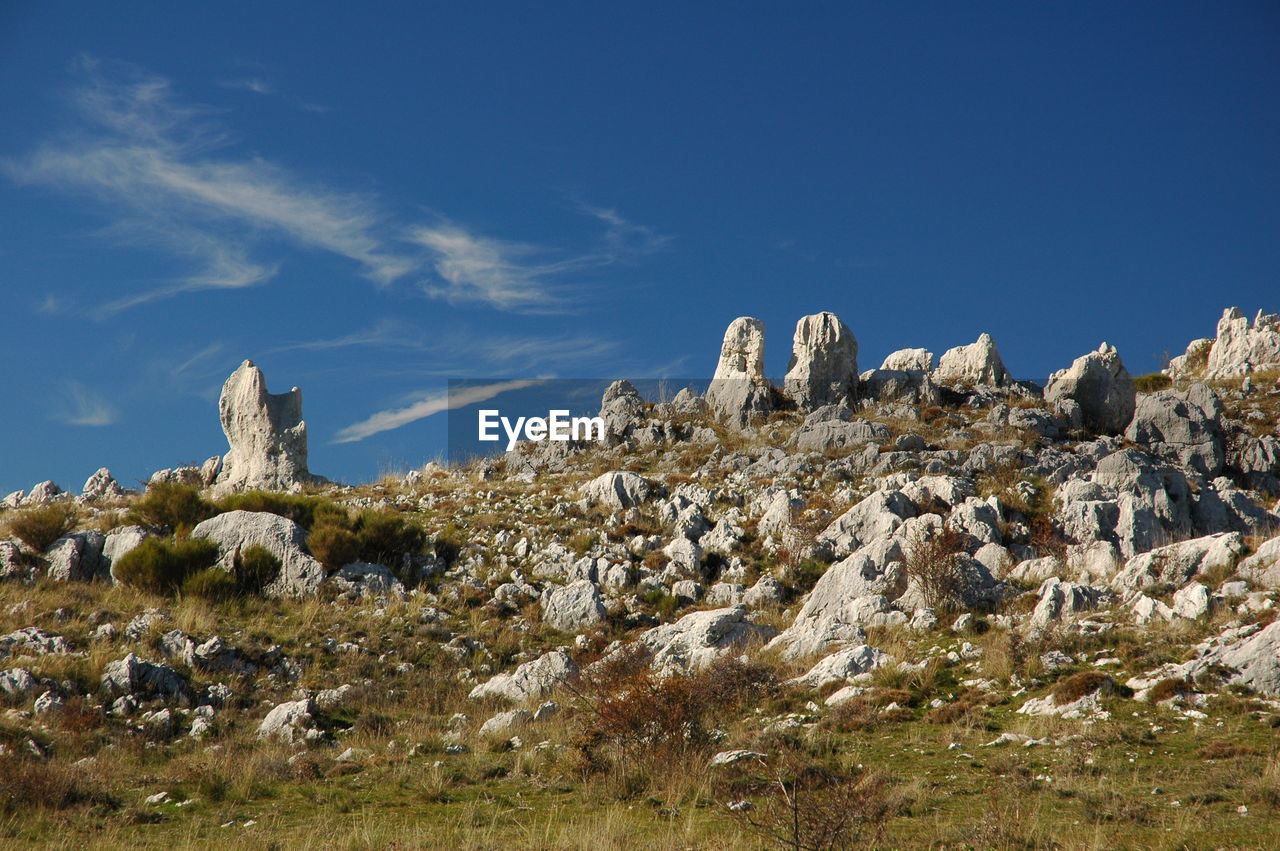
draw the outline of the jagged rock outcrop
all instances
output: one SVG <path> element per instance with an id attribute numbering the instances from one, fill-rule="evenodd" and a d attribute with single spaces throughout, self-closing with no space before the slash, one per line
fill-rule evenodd
<path id="1" fill-rule="evenodd" d="M 109 469 L 104 467 L 99 469 L 87 479 L 83 487 L 81 497 L 82 501 L 96 501 L 123 497 L 126 493 L 112 475 Z"/>
<path id="2" fill-rule="evenodd" d="M 620 443 L 645 422 L 647 406 L 633 385 L 627 380 L 618 380 L 610 384 L 603 395 L 600 412 L 600 417 L 605 421 L 606 439 L 611 443 Z"/>
<path id="3" fill-rule="evenodd" d="M 1064 399 L 1070 399 L 1079 406 L 1084 425 L 1093 432 L 1101 434 L 1120 434 L 1133 418 L 1136 401 L 1136 388 L 1116 349 L 1104 342 L 1097 351 L 1089 353 L 1075 360 L 1070 368 L 1056 372 L 1050 376 L 1045 392 L 1045 399 L 1052 404 Z"/>
<path id="4" fill-rule="evenodd" d="M 1223 403 L 1208 386 L 1196 383 L 1185 391 L 1166 390 L 1144 395 L 1138 402 L 1135 415 L 1125 432 L 1126 438 L 1149 448 L 1153 454 L 1178 463 L 1210 478 L 1216 477 L 1222 472 L 1226 458 L 1224 430 L 1221 421 L 1224 411 Z"/>
<path id="5" fill-rule="evenodd" d="M 107 664 L 101 678 L 101 689 L 107 697 L 127 696 L 135 699 L 157 697 L 176 700 L 189 703 L 192 698 L 190 686 L 185 677 L 166 665 L 149 662 L 131 653 L 125 657 Z"/>
<path id="6" fill-rule="evenodd" d="M 109 574 L 109 570 L 103 570 L 101 558 L 107 537 L 95 530 L 87 530 L 68 534 L 58 539 L 50 547 L 46 554 L 49 578 L 58 581 L 88 581 L 98 578 L 106 578 Z"/>
<path id="7" fill-rule="evenodd" d="M 783 392 L 802 410 L 810 410 L 828 404 L 847 403 L 855 396 L 858 377 L 857 362 L 858 345 L 854 335 L 835 314 L 827 312 L 802 317 L 798 322 L 794 333 L 792 354 L 784 381 Z"/>
<path id="8" fill-rule="evenodd" d="M 709 408 L 719 419 L 736 428 L 744 428 L 771 410 L 773 390 L 764 374 L 764 325 L 758 319 L 741 317 L 734 320 L 726 330 L 716 371 L 705 396 Z"/>
<path id="9" fill-rule="evenodd" d="M 230 571 L 239 552 L 252 545 L 263 546 L 282 563 L 278 577 L 263 589 L 264 595 L 278 597 L 300 597 L 314 594 L 325 578 L 325 568 L 306 551 L 306 531 L 293 521 L 272 513 L 236 510 L 221 514 L 200 523 L 191 531 L 191 537 L 202 537 L 218 542 L 220 552 L 218 567 Z"/>
<path id="10" fill-rule="evenodd" d="M 990 334 L 984 332 L 974 343 L 950 349 L 942 355 L 933 376 L 935 380 L 946 383 L 976 386 L 1007 386 L 1012 383 Z"/>
<path id="11" fill-rule="evenodd" d="M 1259 310 L 1252 324 L 1238 308 L 1232 307 L 1225 310 L 1217 326 L 1216 338 L 1195 340 L 1188 347 L 1184 355 L 1171 359 L 1167 373 L 1176 378 L 1197 377 L 1212 379 L 1237 377 L 1265 370 L 1280 370 L 1280 315 L 1266 314 Z"/>
<path id="12" fill-rule="evenodd" d="M 302 418 L 302 392 L 296 387 L 284 394 L 269 394 L 263 372 L 247 359 L 225 382 L 219 400 L 220 421 L 230 449 L 223 457 L 215 488 L 220 492 L 250 489 L 281 491 L 297 491 L 316 480 L 307 470 L 307 427 Z"/>

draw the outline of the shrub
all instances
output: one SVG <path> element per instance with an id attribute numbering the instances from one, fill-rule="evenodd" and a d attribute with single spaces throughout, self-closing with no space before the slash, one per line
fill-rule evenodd
<path id="1" fill-rule="evenodd" d="M 169 528 L 177 534 L 183 534 L 202 521 L 217 514 L 215 506 L 203 498 L 198 488 L 190 485 L 172 482 L 164 482 L 149 486 L 144 494 L 134 505 L 130 513 L 130 520 L 143 525 Z"/>
<path id="2" fill-rule="evenodd" d="M 74 506 L 67 504 L 53 504 L 20 511 L 8 524 L 9 532 L 21 540 L 35 552 L 43 552 L 59 538 L 71 531 L 74 527 L 77 517 Z"/>
<path id="3" fill-rule="evenodd" d="M 958 608 L 963 604 L 968 578 L 968 574 L 961 556 L 965 550 L 965 535 L 950 528 L 944 528 L 930 536 L 919 536 L 909 545 L 905 554 L 904 565 L 908 578 L 916 581 L 927 607 L 942 610 Z"/>
<path id="4" fill-rule="evenodd" d="M 1194 686 L 1185 679 L 1173 678 L 1166 678 L 1157 683 L 1148 694 L 1148 702 L 1157 703 L 1177 697 L 1183 697 L 1194 694 Z"/>
<path id="5" fill-rule="evenodd" d="M 299 494 L 274 493 L 254 490 L 229 495 L 216 502 L 216 508 L 219 513 L 235 510 L 272 513 L 288 519 L 309 530 L 321 519 L 338 514 L 345 518 L 346 510 L 322 497 Z"/>
<path id="6" fill-rule="evenodd" d="M 327 518 L 322 522 L 318 522 L 308 535 L 307 545 L 313 556 L 330 571 L 336 570 L 354 561 L 360 560 L 360 547 L 355 534 L 343 523 L 335 522 L 337 518 Z"/>
<path id="7" fill-rule="evenodd" d="M 139 589 L 159 594 L 171 594 L 179 590 L 190 576 L 213 566 L 218 556 L 218 545 L 211 540 L 200 538 L 181 540 L 148 538 L 113 564 L 113 573 L 120 582 Z"/>
<path id="8" fill-rule="evenodd" d="M 265 547 L 258 545 L 250 545 L 236 555 L 233 568 L 234 584 L 238 590 L 247 594 L 260 594 L 262 590 L 279 576 L 281 561 Z"/>
<path id="9" fill-rule="evenodd" d="M 1055 705 L 1065 705 L 1095 692 L 1101 691 L 1104 696 L 1116 693 L 1120 690 L 1116 683 L 1109 675 L 1095 671 L 1087 671 L 1078 673 L 1058 682 L 1051 691 Z"/>
<path id="10" fill-rule="evenodd" d="M 354 524 L 362 560 L 395 568 L 404 554 L 420 554 L 427 540 L 423 530 L 398 513 L 386 511 L 369 510 L 361 513 Z"/>
<path id="11" fill-rule="evenodd" d="M 181 584 L 181 591 L 184 596 L 192 596 L 216 602 L 224 601 L 236 596 L 239 589 L 235 577 L 220 568 L 210 567 L 195 572 L 186 577 Z"/>

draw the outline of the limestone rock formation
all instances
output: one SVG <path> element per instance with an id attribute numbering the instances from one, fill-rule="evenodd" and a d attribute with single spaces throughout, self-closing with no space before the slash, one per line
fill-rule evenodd
<path id="1" fill-rule="evenodd" d="M 500 698 L 519 704 L 543 698 L 561 685 L 574 682 L 579 676 L 578 666 L 567 653 L 558 650 L 549 652 L 535 660 L 521 664 L 513 672 L 496 675 L 488 681 L 472 689 L 468 698 L 475 700 L 493 697 Z"/>
<path id="2" fill-rule="evenodd" d="M 216 480 L 216 490 L 223 492 L 248 489 L 295 491 L 316 480 L 307 470 L 307 432 L 302 416 L 301 391 L 296 387 L 284 394 L 268 394 L 263 372 L 247 359 L 225 382 L 219 401 L 220 420 L 230 448 L 222 460 L 222 469 Z"/>
<path id="3" fill-rule="evenodd" d="M 1136 402 L 1136 388 L 1116 349 L 1104 342 L 1097 351 L 1089 353 L 1075 360 L 1070 368 L 1056 372 L 1050 376 L 1045 392 L 1045 400 L 1053 404 L 1062 399 L 1070 399 L 1079 405 L 1084 425 L 1092 431 L 1102 434 L 1120 434 L 1133 418 Z"/>
<path id="4" fill-rule="evenodd" d="M 791 358 L 785 378 L 783 392 L 803 410 L 811 410 L 822 405 L 847 402 L 855 395 L 857 378 L 857 341 L 844 323 L 833 313 L 824 312 L 800 318 L 796 327 Z"/>
<path id="5" fill-rule="evenodd" d="M 211 539 L 219 544 L 220 552 L 218 567 L 230 571 L 237 553 L 253 544 L 264 547 L 281 562 L 280 575 L 263 590 L 266 595 L 277 597 L 299 597 L 313 594 L 325 578 L 325 569 L 305 549 L 306 531 L 291 520 L 272 513 L 236 510 L 221 514 L 200 523 L 191 531 L 191 536 Z"/>
<path id="6" fill-rule="evenodd" d="M 933 375 L 937 381 L 978 386 L 1007 386 L 1012 383 L 990 334 L 982 333 L 975 343 L 953 348 L 943 354 Z"/>
<path id="7" fill-rule="evenodd" d="M 893 352 L 886 356 L 881 365 L 880 370 L 901 371 L 919 371 L 928 372 L 933 371 L 934 353 L 922 348 L 909 348 Z"/>
<path id="8" fill-rule="evenodd" d="M 1212 479 L 1222 472 L 1225 459 L 1225 439 L 1221 419 L 1224 413 L 1222 402 L 1210 388 L 1203 384 L 1195 384 L 1183 392 L 1168 390 L 1147 394 L 1138 402 L 1136 412 L 1125 433 L 1126 438 L 1149 448 L 1152 453 L 1190 468 Z"/>
<path id="9" fill-rule="evenodd" d="M 564 586 L 544 591 L 541 600 L 542 618 L 544 623 L 562 632 L 579 633 L 604 621 L 606 614 L 599 588 L 591 579 L 581 579 Z"/>
<path id="10" fill-rule="evenodd" d="M 1188 347 L 1184 355 L 1171 360 L 1167 373 L 1175 377 L 1198 377 L 1213 379 L 1236 377 L 1266 370 L 1280 370 L 1280 315 L 1258 312 L 1252 324 L 1236 306 L 1225 310 L 1217 326 L 1216 338 L 1195 340 Z"/>
<path id="11" fill-rule="evenodd" d="M 740 317 L 731 322 L 725 333 L 717 368 L 705 397 L 710 408 L 717 417 L 734 427 L 743 428 L 772 409 L 772 389 L 764 373 L 764 326 L 759 320 L 748 317 Z"/>

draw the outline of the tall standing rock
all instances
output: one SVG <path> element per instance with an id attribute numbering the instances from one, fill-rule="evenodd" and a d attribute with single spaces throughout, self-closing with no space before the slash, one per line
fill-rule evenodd
<path id="1" fill-rule="evenodd" d="M 1071 399 L 1079 405 L 1084 425 L 1098 434 L 1121 434 L 1134 416 L 1136 401 L 1136 388 L 1116 349 L 1104 342 L 1097 350 L 1074 360 L 1070 368 L 1056 372 L 1050 376 L 1045 392 L 1045 400 L 1052 403 L 1062 399 Z"/>
<path id="2" fill-rule="evenodd" d="M 222 468 L 214 488 L 221 492 L 250 489 L 295 491 L 316 480 L 307 470 L 307 436 L 302 414 L 301 391 L 296 387 L 284 394 L 268 394 L 263 372 L 246 359 L 224 384 L 219 401 L 220 421 L 230 447 L 222 461 Z"/>
<path id="3" fill-rule="evenodd" d="M 1268 314 L 1259 311 L 1251 323 L 1240 309 L 1232 307 L 1225 310 L 1217 325 L 1216 337 L 1192 341 L 1184 355 L 1171 359 L 1167 373 L 1176 378 L 1197 377 L 1215 379 L 1237 377 L 1256 372 L 1280 369 L 1280 315 Z"/>
<path id="4" fill-rule="evenodd" d="M 934 378 L 942 382 L 952 382 L 980 386 L 1006 386 L 1012 383 L 990 334 L 982 333 L 975 343 L 950 349 L 941 356 Z"/>
<path id="5" fill-rule="evenodd" d="M 706 401 L 714 414 L 732 426 L 744 428 L 755 418 L 762 416 L 772 409 L 772 389 L 764 373 L 764 325 L 759 320 L 749 317 L 741 317 L 734 320 L 726 330 L 716 371 L 706 394 Z"/>
<path id="6" fill-rule="evenodd" d="M 797 323 L 790 362 L 784 381 L 784 393 L 803 410 L 812 410 L 824 405 L 849 402 L 855 393 L 857 378 L 857 341 L 846 325 L 833 313 L 824 312 L 802 317 Z"/>

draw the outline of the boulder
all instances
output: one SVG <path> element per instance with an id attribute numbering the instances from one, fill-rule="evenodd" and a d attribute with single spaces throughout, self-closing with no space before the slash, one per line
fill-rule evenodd
<path id="1" fill-rule="evenodd" d="M 59 635 L 52 635 L 37 627 L 32 626 L 21 629 L 0 637 L 0 656 L 40 656 L 50 654 L 64 654 L 71 651 L 65 639 Z"/>
<path id="2" fill-rule="evenodd" d="M 277 491 L 298 491 L 317 480 L 307 470 L 307 432 L 302 416 L 301 391 L 296 387 L 286 394 L 268 394 L 263 372 L 247 359 L 224 383 L 219 401 L 220 420 L 230 448 L 223 458 L 215 489 L 219 492 L 253 489 Z"/>
<path id="3" fill-rule="evenodd" d="M 543 622 L 554 629 L 564 632 L 580 633 L 604 621 L 606 613 L 598 586 L 589 579 L 582 579 L 564 586 L 544 591 L 540 601 Z"/>
<path id="4" fill-rule="evenodd" d="M 636 643 L 651 653 L 653 669 L 662 674 L 685 673 L 705 667 L 721 656 L 740 650 L 751 641 L 766 641 L 778 633 L 771 627 L 754 623 L 747 619 L 747 610 L 743 605 L 726 608 L 694 612 L 673 623 L 652 628 L 641 635 Z"/>
<path id="5" fill-rule="evenodd" d="M 1140 677 L 1130 680 L 1128 684 L 1135 689 L 1147 689 L 1162 679 L 1171 678 L 1195 681 L 1202 675 L 1222 679 L 1224 685 L 1245 686 L 1269 697 L 1280 697 L 1280 620 L 1265 627 L 1256 624 L 1233 627 L 1197 646 L 1195 658 L 1185 663 L 1165 665 Z"/>
<path id="6" fill-rule="evenodd" d="M 135 699 L 157 697 L 191 703 L 192 694 L 188 682 L 183 676 L 169 666 L 150 662 L 130 653 L 125 657 L 107 664 L 101 677 L 101 689 L 107 697 L 127 696 Z"/>
<path id="7" fill-rule="evenodd" d="M 940 382 L 973 386 L 1006 386 L 1012 383 L 990 334 L 982 333 L 974 343 L 950 349 L 943 354 L 933 375 L 934 379 Z"/>
<path id="8" fill-rule="evenodd" d="M 1029 625 L 1032 630 L 1042 630 L 1061 619 L 1093 610 L 1114 600 L 1116 595 L 1105 589 L 1061 580 L 1055 576 L 1043 581 L 1038 591 L 1038 600 L 1029 620 Z"/>
<path id="9" fill-rule="evenodd" d="M 405 593 L 404 585 L 389 568 L 383 565 L 363 562 L 354 562 L 341 568 L 328 578 L 327 582 L 338 589 L 340 593 L 349 598 L 392 596 L 403 597 Z"/>
<path id="10" fill-rule="evenodd" d="M 1222 402 L 1210 388 L 1203 384 L 1194 384 L 1184 392 L 1166 390 L 1144 395 L 1137 403 L 1136 411 L 1124 434 L 1126 438 L 1149 448 L 1153 454 L 1177 463 L 1209 478 L 1217 477 L 1222 471 L 1225 461 L 1225 441 L 1221 418 L 1225 412 Z"/>
<path id="11" fill-rule="evenodd" d="M 316 704 L 310 698 L 278 704 L 272 709 L 259 725 L 257 732 L 258 738 L 274 740 L 287 744 L 317 738 L 320 733 L 315 727 Z"/>
<path id="12" fill-rule="evenodd" d="M 660 490 L 653 482 L 632 472 L 626 471 L 612 471 L 603 474 L 594 479 L 583 488 L 583 497 L 592 505 L 603 505 L 614 510 L 621 510 L 637 506 L 657 495 Z"/>
<path id="13" fill-rule="evenodd" d="M 922 348 L 909 348 L 896 351 L 887 355 L 880 366 L 880 370 L 932 372 L 933 368 L 934 353 Z"/>
<path id="14" fill-rule="evenodd" d="M 300 597 L 314 594 L 326 576 L 324 567 L 305 550 L 306 532 L 302 527 L 288 519 L 272 513 L 236 510 L 221 514 L 200 523 L 191 531 L 191 537 L 203 537 L 217 542 L 220 549 L 218 566 L 225 570 L 231 571 L 237 554 L 246 547 L 257 545 L 264 547 L 281 562 L 280 574 L 263 590 L 267 596 L 282 597 Z"/>
<path id="15" fill-rule="evenodd" d="M 888 609 L 888 598 L 900 596 L 906 590 L 906 579 L 899 563 L 893 563 L 882 569 L 866 554 L 859 552 L 830 567 L 819 579 L 790 626 L 772 641 L 768 647 L 780 649 L 786 658 L 795 659 L 865 642 L 864 626 L 881 624 Z"/>
<path id="16" fill-rule="evenodd" d="M 94 530 L 88 530 L 72 533 L 60 538 L 52 544 L 46 554 L 49 578 L 58 581 L 89 581 L 109 574 L 102 570 L 101 558 L 105 542 L 105 535 Z"/>
<path id="17" fill-rule="evenodd" d="M 802 410 L 810 410 L 828 404 L 849 402 L 855 394 L 858 377 L 857 362 L 857 341 L 842 321 L 833 313 L 823 312 L 803 317 L 797 322 L 790 361 L 784 380 L 783 392 Z"/>
<path id="18" fill-rule="evenodd" d="M 905 519 L 916 516 L 916 506 L 900 491 L 875 491 L 845 512 L 818 535 L 818 542 L 829 545 L 837 556 L 846 555 L 874 538 L 891 534 L 899 528 Z"/>
<path id="19" fill-rule="evenodd" d="M 1254 553 L 1240 562 L 1237 572 L 1242 577 L 1257 587 L 1268 589 L 1280 589 L 1280 535 L 1262 543 Z"/>
<path id="20" fill-rule="evenodd" d="M 27 507 L 44 505 L 64 500 L 68 497 L 57 484 L 50 480 L 46 480 L 34 485 L 30 491 L 20 501 L 20 506 Z"/>
<path id="21" fill-rule="evenodd" d="M 732 322 L 726 330 L 716 371 L 705 396 L 706 401 L 713 414 L 732 427 L 745 428 L 772 409 L 772 388 L 764 374 L 764 326 L 760 321 L 749 317 L 740 317 Z"/>
<path id="22" fill-rule="evenodd" d="M 837 682 L 846 681 L 857 675 L 868 672 L 889 662 L 889 656 L 882 651 L 868 645 L 863 644 L 844 649 L 822 659 L 803 675 L 790 681 L 793 685 L 816 690 Z"/>
<path id="23" fill-rule="evenodd" d="M 1138 591 L 1157 583 L 1166 583 L 1180 587 L 1191 579 L 1208 571 L 1232 568 L 1246 551 L 1243 536 L 1237 532 L 1215 534 L 1164 546 L 1132 557 L 1112 580 L 1112 587 L 1122 593 Z"/>
<path id="24" fill-rule="evenodd" d="M 887 426 L 879 423 L 860 420 L 854 421 L 826 420 L 810 424 L 806 423 L 793 433 L 792 442 L 797 449 L 807 452 L 819 452 L 887 442 L 891 437 L 891 433 Z"/>
<path id="25" fill-rule="evenodd" d="M 579 675 L 578 667 L 567 653 L 558 650 L 547 653 L 535 660 L 521 664 L 513 672 L 498 674 L 486 682 L 473 688 L 469 695 L 469 699 L 501 698 L 517 704 L 538 700 L 549 694 L 557 687 L 575 682 Z"/>
<path id="26" fill-rule="evenodd" d="M 1136 398 L 1136 389 L 1115 348 L 1103 342 L 1097 351 L 1089 353 L 1075 360 L 1070 368 L 1056 372 L 1050 376 L 1045 392 L 1045 400 L 1052 404 L 1068 398 L 1078 404 L 1085 427 L 1094 432 L 1102 434 L 1118 434 L 1123 432 L 1133 416 Z"/>
<path id="27" fill-rule="evenodd" d="M 11 698 L 21 698 L 36 688 L 38 684 L 36 680 L 29 671 L 21 668 L 0 670 L 0 693 Z"/>

